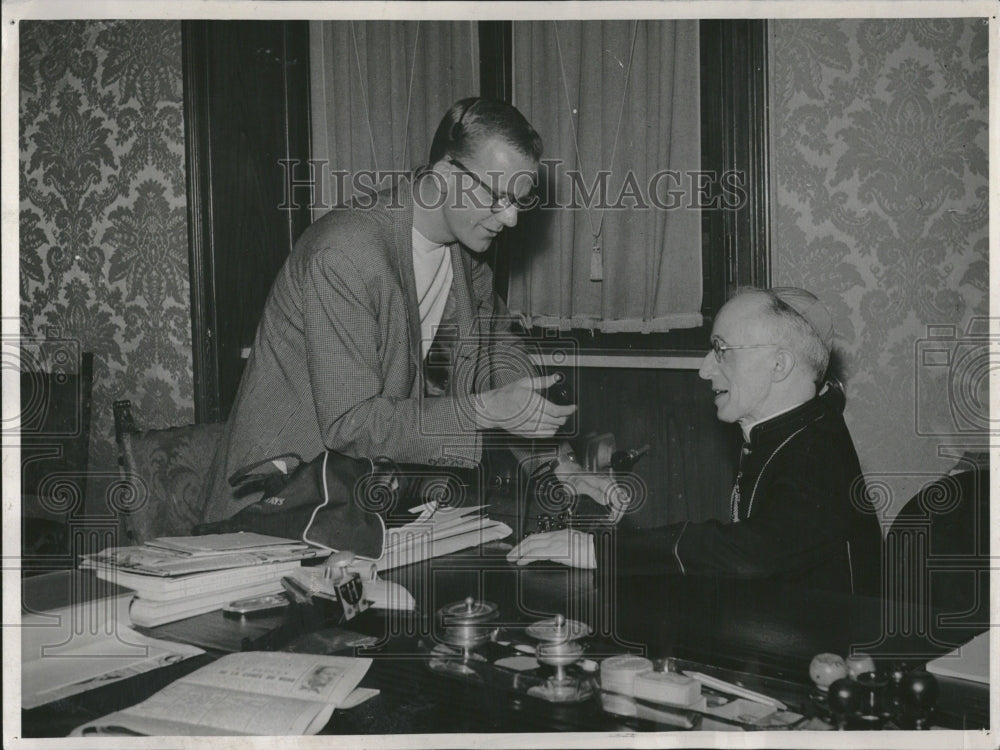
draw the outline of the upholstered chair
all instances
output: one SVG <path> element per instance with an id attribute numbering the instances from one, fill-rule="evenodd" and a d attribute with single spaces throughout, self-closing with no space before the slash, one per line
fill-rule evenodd
<path id="1" fill-rule="evenodd" d="M 129 401 L 117 401 L 114 406 L 119 468 L 123 480 L 128 484 L 132 502 L 125 504 L 130 508 L 121 515 L 122 545 L 135 545 L 156 537 L 190 534 L 193 526 L 201 521 L 207 475 L 226 423 L 207 423 L 141 431 L 136 429 Z"/>

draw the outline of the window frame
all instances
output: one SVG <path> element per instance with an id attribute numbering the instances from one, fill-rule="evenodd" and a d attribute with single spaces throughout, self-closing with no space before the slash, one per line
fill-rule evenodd
<path id="1" fill-rule="evenodd" d="M 559 332 L 559 340 L 574 339 L 582 355 L 610 357 L 663 356 L 686 358 L 706 353 L 714 316 L 737 287 L 769 285 L 770 281 L 767 62 L 767 20 L 699 20 L 700 94 L 702 156 L 701 169 L 721 174 L 734 170 L 745 175 L 746 204 L 738 210 L 702 209 L 703 280 L 702 326 L 659 333 L 610 333 L 580 329 Z M 480 21 L 479 26 L 481 95 L 510 101 L 512 97 L 513 21 Z M 493 261 L 495 290 L 506 301 L 510 275 L 509 248 L 504 247 L 502 234 Z M 530 332 L 542 342 L 553 338 L 550 330 L 535 327 Z"/>

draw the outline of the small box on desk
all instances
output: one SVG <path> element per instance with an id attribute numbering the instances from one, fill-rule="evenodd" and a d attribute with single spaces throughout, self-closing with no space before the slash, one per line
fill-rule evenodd
<path id="1" fill-rule="evenodd" d="M 669 703 L 682 706 L 691 706 L 697 703 L 701 697 L 701 686 L 699 682 L 687 676 L 670 672 L 651 672 L 636 675 L 633 685 L 634 697 L 660 703 Z"/>

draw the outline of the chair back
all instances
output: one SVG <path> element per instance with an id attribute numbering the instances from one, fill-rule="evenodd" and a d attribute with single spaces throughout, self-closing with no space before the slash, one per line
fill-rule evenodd
<path id="1" fill-rule="evenodd" d="M 225 423 L 207 423 L 141 431 L 136 429 L 129 401 L 118 401 L 114 404 L 119 468 L 122 478 L 129 484 L 133 499 L 128 512 L 122 514 L 123 545 L 140 544 L 150 539 L 162 536 L 188 535 L 202 519 L 207 478 L 216 449 L 224 432 Z"/>
<path id="2" fill-rule="evenodd" d="M 890 586 L 889 598 L 903 606 L 900 615 L 903 619 L 915 617 L 916 608 L 911 611 L 905 607 L 928 607 L 934 620 L 928 627 L 947 641 L 960 642 L 966 629 L 970 632 L 989 625 L 989 468 L 980 467 L 943 476 L 927 485 L 905 505 L 894 519 L 886 537 L 886 560 L 887 582 Z"/>

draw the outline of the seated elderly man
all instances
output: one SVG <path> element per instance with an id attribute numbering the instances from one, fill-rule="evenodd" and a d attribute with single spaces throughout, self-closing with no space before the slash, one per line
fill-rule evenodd
<path id="1" fill-rule="evenodd" d="M 828 365 L 833 332 L 831 315 L 814 295 L 798 288 L 744 291 L 724 305 L 713 324 L 710 350 L 699 369 L 700 377 L 711 382 L 718 419 L 740 425 L 744 438 L 728 521 L 684 522 L 653 529 L 617 529 L 595 547 L 593 535 L 571 529 L 528 536 L 507 557 L 519 565 L 548 558 L 580 568 L 613 565 L 613 574 L 624 576 L 658 571 L 739 578 L 770 578 L 817 588 L 878 595 L 882 533 L 866 495 L 857 453 L 842 416 L 843 398 L 838 386 L 819 386 Z"/>

